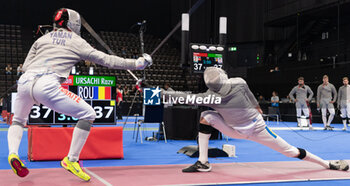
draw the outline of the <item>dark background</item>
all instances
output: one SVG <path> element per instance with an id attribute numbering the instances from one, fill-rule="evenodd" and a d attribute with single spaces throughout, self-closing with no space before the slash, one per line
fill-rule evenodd
<path id="1" fill-rule="evenodd" d="M 297 81 L 297 76 L 305 76 L 305 81 L 315 91 L 318 84 L 322 82 L 321 75 L 329 74 L 331 82 L 338 88 L 341 84 L 341 77 L 348 76 L 349 68 L 349 53 L 350 7 L 349 0 L 216 0 L 206 0 L 190 18 L 190 42 L 197 43 L 218 43 L 219 17 L 226 16 L 228 20 L 228 29 L 227 42 L 228 46 L 237 46 L 237 52 L 228 52 L 228 59 L 225 67 L 230 76 L 242 76 L 247 80 L 254 93 L 263 95 L 268 99 L 273 90 L 277 90 L 281 97 L 285 97 Z M 64 7 L 75 9 L 89 22 L 94 29 L 112 31 L 129 32 L 132 25 L 143 20 L 147 20 L 147 33 L 162 38 L 179 22 L 182 13 L 187 12 L 198 0 L 152 0 L 106 1 L 95 1 L 91 2 L 79 0 L 75 1 L 36 1 L 12 0 L 1 3 L 0 19 L 2 24 L 17 24 L 32 31 L 40 24 L 51 24 L 53 12 L 59 8 Z M 171 38 L 180 48 L 181 35 L 179 30 Z M 279 72 L 269 72 L 276 67 L 279 67 Z M 292 53 L 292 57 L 288 57 L 288 53 Z M 327 38 L 323 37 L 327 32 Z M 306 58 L 302 59 L 304 53 Z"/>

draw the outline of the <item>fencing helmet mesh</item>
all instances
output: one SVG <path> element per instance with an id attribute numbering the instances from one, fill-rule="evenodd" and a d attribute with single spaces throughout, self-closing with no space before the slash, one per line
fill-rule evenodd
<path id="1" fill-rule="evenodd" d="M 79 13 L 73 10 L 65 8 L 61 8 L 55 12 L 53 20 L 54 22 L 54 27 L 57 28 L 65 28 L 76 33 L 76 34 L 80 35 L 81 23 L 81 21 Z"/>
<path id="2" fill-rule="evenodd" d="M 204 80 L 207 87 L 211 90 L 215 92 L 219 92 L 227 83 L 228 77 L 225 71 L 220 68 L 214 67 L 208 67 L 204 72 Z"/>

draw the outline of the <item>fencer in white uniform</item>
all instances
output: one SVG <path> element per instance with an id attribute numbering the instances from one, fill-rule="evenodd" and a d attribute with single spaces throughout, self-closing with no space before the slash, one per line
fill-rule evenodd
<path id="1" fill-rule="evenodd" d="M 301 115 L 302 111 L 304 115 L 305 116 L 308 123 L 309 128 L 312 129 L 312 127 L 309 116 L 310 111 L 308 106 L 308 102 L 310 102 L 312 98 L 314 93 L 313 92 L 309 86 L 304 84 L 304 79 L 303 77 L 299 77 L 298 80 L 298 85 L 293 88 L 289 94 L 290 99 L 294 102 L 295 102 L 296 108 L 297 119 L 298 127 L 302 126 L 301 125 Z M 294 94 L 296 94 L 296 97 L 294 97 Z"/>
<path id="2" fill-rule="evenodd" d="M 318 87 L 317 92 L 317 109 L 321 108 L 322 118 L 324 125 L 324 130 L 331 129 L 333 128 L 330 125 L 333 119 L 334 119 L 335 111 L 333 103 L 335 103 L 337 98 L 337 92 L 333 84 L 329 83 L 329 78 L 326 74 L 323 77 L 323 83 Z M 328 108 L 329 116 L 327 121 L 327 119 L 327 110 Z"/>
<path id="3" fill-rule="evenodd" d="M 65 168 L 82 179 L 87 181 L 91 178 L 81 170 L 77 162 L 81 151 L 89 134 L 90 128 L 96 116 L 94 109 L 81 98 L 62 88 L 60 85 L 68 76 L 73 66 L 78 62 L 82 60 L 87 60 L 114 69 L 120 69 L 141 70 L 152 63 L 152 59 L 147 54 L 137 59 L 127 59 L 116 56 L 106 54 L 95 49 L 80 36 L 81 23 L 79 14 L 73 10 L 63 8 L 56 11 L 54 18 L 54 30 L 44 35 L 34 42 L 25 60 L 23 68 L 25 72 L 20 78 L 18 82 L 18 93 L 15 102 L 15 111 L 12 124 L 8 131 L 9 163 L 16 174 L 22 177 L 26 176 L 29 172 L 18 157 L 18 151 L 23 132 L 23 128 L 28 120 L 28 116 L 34 104 L 42 104 L 59 113 L 74 117 L 79 119 L 74 130 L 69 152 L 67 156 L 60 164 Z M 77 172 L 74 172 L 76 168 Z"/>
<path id="4" fill-rule="evenodd" d="M 347 123 L 350 117 L 350 87 L 348 77 L 344 77 L 343 80 L 343 86 L 340 87 L 338 93 L 338 99 L 337 104 L 338 102 L 338 108 L 340 109 L 341 113 L 341 117 L 344 125 L 343 130 L 347 130 Z"/>
<path id="5" fill-rule="evenodd" d="M 204 71 L 204 80 L 206 85 L 209 89 L 205 93 L 197 94 L 187 94 L 183 92 L 171 92 L 165 91 L 162 93 L 165 99 L 182 97 L 182 99 L 198 97 L 202 100 L 209 96 L 214 97 L 221 97 L 221 104 L 216 104 L 219 102 L 213 102 L 200 104 L 199 102 L 194 104 L 208 106 L 215 110 L 202 111 L 200 121 L 198 138 L 199 148 L 199 158 L 196 163 L 181 170 L 184 172 L 207 172 L 211 170 L 211 166 L 208 161 L 208 144 L 211 133 L 213 127 L 229 137 L 239 139 L 245 139 L 257 142 L 273 149 L 287 156 L 316 163 L 328 169 L 343 170 L 348 170 L 349 167 L 346 161 L 327 161 L 301 148 L 294 147 L 286 142 L 267 127 L 262 116 L 262 112 L 256 99 L 248 87 L 247 83 L 241 78 L 228 78 L 227 74 L 221 68 L 209 67 Z"/>

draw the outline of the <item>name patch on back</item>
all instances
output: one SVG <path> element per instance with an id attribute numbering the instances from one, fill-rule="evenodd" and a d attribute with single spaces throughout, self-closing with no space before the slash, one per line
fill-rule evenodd
<path id="1" fill-rule="evenodd" d="M 65 46 L 67 38 L 68 39 L 70 40 L 72 37 L 72 33 L 60 31 L 58 31 L 50 33 L 50 37 L 52 38 L 52 44 Z"/>

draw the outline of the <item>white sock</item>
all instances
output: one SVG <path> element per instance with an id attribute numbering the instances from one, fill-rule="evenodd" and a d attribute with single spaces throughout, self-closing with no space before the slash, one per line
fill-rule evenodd
<path id="1" fill-rule="evenodd" d="M 8 130 L 8 140 L 9 156 L 10 154 L 14 154 L 18 155 L 18 151 L 21 141 L 23 133 L 23 126 L 19 125 L 11 125 Z"/>
<path id="2" fill-rule="evenodd" d="M 312 127 L 312 125 L 309 118 L 306 118 L 307 123 L 308 127 Z"/>
<path id="3" fill-rule="evenodd" d="M 330 125 L 334 117 L 334 114 L 330 114 L 328 118 L 328 121 L 327 126 L 331 126 Z"/>
<path id="4" fill-rule="evenodd" d="M 323 115 L 322 116 L 322 120 L 324 124 L 325 129 L 327 125 L 327 117 Z"/>
<path id="5" fill-rule="evenodd" d="M 199 150 L 199 156 L 198 161 L 199 161 L 204 164 L 204 163 L 208 161 L 208 147 L 209 139 L 211 135 L 212 134 L 207 134 L 199 132 L 198 136 Z"/>
<path id="6" fill-rule="evenodd" d="M 301 118 L 297 118 L 298 127 L 302 126 L 301 125 Z"/>
<path id="7" fill-rule="evenodd" d="M 306 157 L 303 159 L 302 160 L 308 161 L 319 164 L 320 165 L 327 169 L 329 168 L 329 161 L 324 160 L 317 156 L 307 151 L 306 152 Z"/>
<path id="8" fill-rule="evenodd" d="M 343 124 L 345 129 L 347 129 L 347 119 L 345 117 L 343 120 L 342 118 Z"/>
<path id="9" fill-rule="evenodd" d="M 70 149 L 68 155 L 68 160 L 74 162 L 79 160 L 79 156 L 82 149 L 88 137 L 90 131 L 84 130 L 77 127 L 75 127 L 73 133 Z"/>

